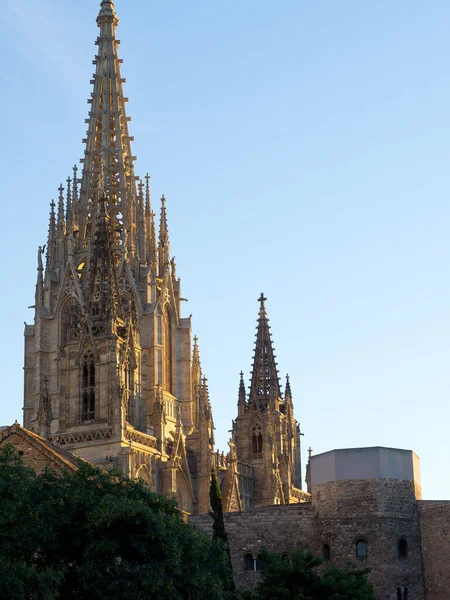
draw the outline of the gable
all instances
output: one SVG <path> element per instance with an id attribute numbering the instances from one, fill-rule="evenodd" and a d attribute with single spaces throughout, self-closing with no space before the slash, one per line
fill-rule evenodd
<path id="1" fill-rule="evenodd" d="M 74 461 L 74 457 L 67 452 L 60 451 L 49 442 L 43 438 L 23 428 L 16 423 L 0 432 L 0 448 L 8 444 L 12 444 L 19 453 L 25 466 L 32 468 L 39 474 L 48 468 L 56 471 L 67 470 L 78 470 Z"/>

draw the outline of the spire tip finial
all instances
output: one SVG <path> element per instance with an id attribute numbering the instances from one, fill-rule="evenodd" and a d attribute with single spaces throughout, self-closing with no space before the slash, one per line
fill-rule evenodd
<path id="1" fill-rule="evenodd" d="M 265 317 L 267 313 L 266 312 L 265 306 L 265 302 L 267 299 L 264 295 L 264 294 L 262 291 L 261 294 L 258 300 L 260 303 L 260 309 L 259 313 L 260 317 Z"/>

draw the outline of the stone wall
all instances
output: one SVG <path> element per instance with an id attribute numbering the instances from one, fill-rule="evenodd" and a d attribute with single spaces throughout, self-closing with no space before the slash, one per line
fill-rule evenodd
<path id="1" fill-rule="evenodd" d="M 423 554 L 426 594 L 426 600 L 449 600 L 450 594 L 450 501 L 422 501 L 418 503 Z"/>
<path id="2" fill-rule="evenodd" d="M 415 485 L 413 481 L 376 479 L 335 481 L 313 486 L 312 503 L 266 507 L 238 513 L 227 513 L 225 517 L 236 584 L 240 586 L 254 585 L 259 576 L 258 572 L 246 570 L 244 566 L 244 556 L 250 552 L 255 560 L 262 547 L 282 553 L 292 547 L 311 548 L 317 555 L 324 556 L 324 545 L 329 547 L 331 563 L 342 568 L 354 563 L 360 569 L 372 568 L 369 578 L 374 587 L 376 600 L 398 600 L 397 589 L 403 594 L 406 588 L 408 600 L 425 600 L 421 538 L 419 526 L 418 504 L 415 497 Z M 208 515 L 190 517 L 191 522 L 211 534 L 211 520 Z M 360 540 L 367 542 L 367 557 L 356 557 L 356 543 Z M 399 552 L 399 540 L 406 542 L 407 556 L 401 556 Z M 427 600 L 444 600 L 444 596 L 427 596 Z M 450 502 L 444 516 L 450 519 Z M 449 582 L 444 585 L 449 591 Z M 450 597 L 448 592 L 445 600 Z"/>
<path id="3" fill-rule="evenodd" d="M 225 524 L 229 539 L 231 556 L 237 586 L 253 586 L 261 574 L 257 571 L 246 570 L 244 566 L 244 556 L 250 552 L 255 560 L 262 547 L 275 551 L 283 552 L 293 547 L 308 548 L 311 544 L 313 529 L 313 510 L 310 503 L 272 506 L 242 512 L 226 513 L 224 517 Z M 212 520 L 208 515 L 190 516 L 189 521 L 195 524 L 212 536 Z"/>
<path id="4" fill-rule="evenodd" d="M 344 480 L 325 483 L 321 485 L 313 486 L 312 500 L 316 517 L 314 535 L 312 547 L 315 552 L 322 555 L 325 544 L 329 546 L 332 564 L 344 567 L 350 562 L 361 568 L 371 568 L 369 580 L 374 586 L 376 600 L 397 600 L 397 589 L 408 589 L 407 600 L 424 600 L 424 589 L 422 555 L 417 504 L 415 496 L 415 485 L 413 481 L 374 478 L 365 480 Z M 356 557 L 356 544 L 360 539 L 367 543 L 367 557 Z M 399 556 L 399 540 L 406 542 L 407 556 Z"/>
<path id="5" fill-rule="evenodd" d="M 58 472 L 62 470 L 76 470 L 77 468 L 73 461 L 73 457 L 53 447 L 53 445 L 34 434 L 25 430 L 18 423 L 4 429 L 0 433 L 0 448 L 10 443 L 19 453 L 25 466 L 32 468 L 40 475 L 45 469 L 50 469 Z"/>

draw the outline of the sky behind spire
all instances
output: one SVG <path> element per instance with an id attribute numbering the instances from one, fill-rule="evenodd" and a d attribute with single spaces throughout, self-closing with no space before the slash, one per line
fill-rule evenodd
<path id="1" fill-rule="evenodd" d="M 217 446 L 225 451 L 231 420 L 236 415 L 237 379 L 242 368 L 247 384 L 251 366 L 257 294 L 265 289 L 281 382 L 289 371 L 296 417 L 305 431 L 304 447 L 312 446 L 315 453 L 341 447 L 377 445 L 411 448 L 420 456 L 424 498 L 450 498 L 450 484 L 444 476 L 450 457 L 446 426 L 450 416 L 450 287 L 448 274 L 450 253 L 450 77 L 448 73 L 450 5 L 442 0 L 426 5 L 418 0 L 347 3 L 286 0 L 281 7 L 267 0 L 218 4 L 203 1 L 162 3 L 115 1 L 119 23 L 118 33 L 132 133 L 137 173 L 150 172 L 155 212 L 162 192 L 166 194 L 171 246 L 183 284 L 184 316 L 193 313 L 194 332 L 198 335 L 215 421 Z M 5 118 L 2 150 L 4 242 L 2 313 L 4 317 L 2 364 L 6 374 L 0 420 L 5 426 L 21 416 L 23 389 L 23 321 L 32 322 L 37 247 L 47 242 L 49 201 L 58 201 L 58 189 L 82 154 L 92 77 L 99 2 L 71 0 L 62 3 L 6 0 L 0 30 L 3 79 L 8 82 L 0 102 Z"/>

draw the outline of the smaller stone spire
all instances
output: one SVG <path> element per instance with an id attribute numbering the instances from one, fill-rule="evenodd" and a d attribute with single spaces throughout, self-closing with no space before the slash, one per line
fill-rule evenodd
<path id="1" fill-rule="evenodd" d="M 55 204 L 54 200 L 50 203 L 51 211 L 50 209 L 49 223 L 48 238 L 47 242 L 46 265 L 47 268 L 51 268 L 55 265 L 56 257 L 56 237 L 57 233 L 56 231 Z"/>
<path id="2" fill-rule="evenodd" d="M 154 211 L 151 211 L 150 218 L 150 241 L 148 245 L 151 270 L 155 277 L 158 273 L 158 266 L 159 264 L 157 248 L 156 237 L 155 215 Z"/>
<path id="3" fill-rule="evenodd" d="M 37 272 L 38 270 L 36 287 L 35 306 L 36 310 L 40 308 L 43 308 L 44 304 L 44 295 L 43 270 L 44 272 L 42 257 L 44 250 L 40 245 L 38 251 L 38 263 Z"/>
<path id="4" fill-rule="evenodd" d="M 202 421 L 204 419 L 213 427 L 213 422 L 212 411 L 210 402 L 209 393 L 208 381 L 206 377 L 207 376 L 203 376 L 201 387 L 199 407 L 199 421 Z"/>
<path id="5" fill-rule="evenodd" d="M 242 370 L 240 373 L 240 375 L 239 392 L 238 397 L 238 415 L 242 417 L 245 413 L 246 407 L 246 392 L 245 388 L 244 375 Z"/>
<path id="6" fill-rule="evenodd" d="M 192 360 L 193 366 L 200 366 L 200 359 L 198 343 L 198 337 L 195 335 L 193 339 L 194 343 L 193 348 L 193 353 Z"/>
<path id="7" fill-rule="evenodd" d="M 161 212 L 160 217 L 159 240 L 159 262 L 160 276 L 163 275 L 170 262 L 170 246 L 168 228 L 167 220 L 166 203 L 166 199 L 163 193 L 161 200 Z"/>
<path id="8" fill-rule="evenodd" d="M 70 177 L 68 177 L 66 183 L 67 183 L 66 198 L 66 223 L 67 231 L 69 234 L 72 230 L 72 184 L 71 186 L 72 181 Z"/>
<path id="9" fill-rule="evenodd" d="M 288 399 L 292 400 L 292 396 L 290 384 L 290 379 L 288 374 L 286 375 L 285 394 L 285 399 Z"/>
<path id="10" fill-rule="evenodd" d="M 79 205 L 78 186 L 79 180 L 78 182 L 77 173 L 78 169 L 75 164 L 73 168 L 72 187 L 72 230 L 78 229 L 79 223 Z"/>
<path id="11" fill-rule="evenodd" d="M 145 258 L 147 266 L 151 266 L 152 262 L 152 257 L 151 222 L 151 213 L 150 184 L 150 175 L 147 173 L 145 177 L 145 201 L 144 216 L 145 230 L 146 250 L 146 254 Z"/>
<path id="12" fill-rule="evenodd" d="M 62 182 L 58 189 L 59 193 L 58 206 L 58 215 L 57 230 L 58 236 L 62 236 L 66 233 L 66 228 L 64 210 L 64 195 L 63 197 L 64 189 Z"/>
<path id="13" fill-rule="evenodd" d="M 137 220 L 137 238 L 138 254 L 138 258 L 141 264 L 145 263 L 147 258 L 146 245 L 145 217 L 144 206 L 144 190 L 143 192 L 144 184 L 141 178 L 138 185 L 138 197 Z"/>
<path id="14" fill-rule="evenodd" d="M 195 424 L 198 424 L 200 417 L 200 410 L 202 387 L 202 374 L 200 356 L 198 341 L 198 337 L 194 336 L 193 342 L 192 361 L 192 394 L 194 401 L 194 416 Z"/>

